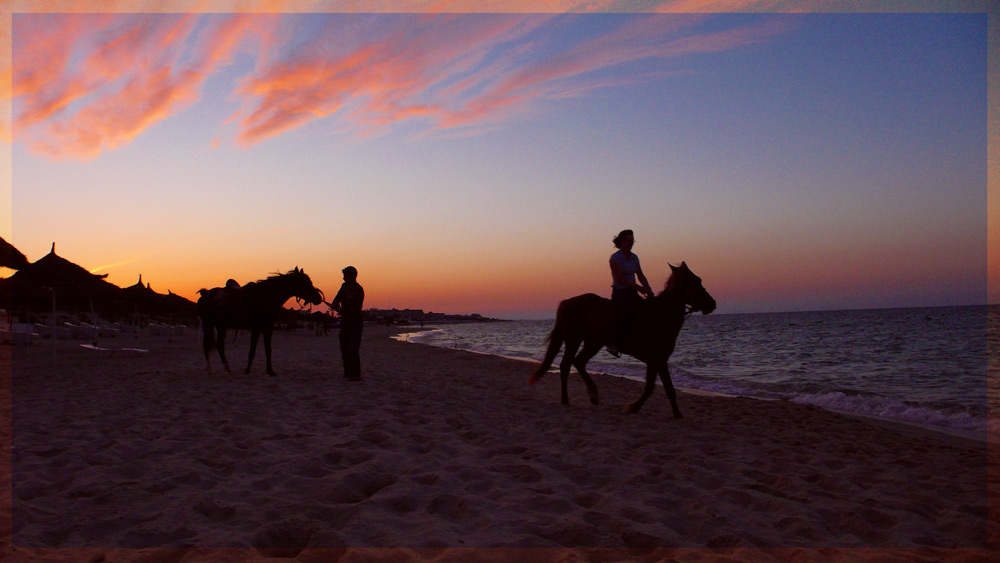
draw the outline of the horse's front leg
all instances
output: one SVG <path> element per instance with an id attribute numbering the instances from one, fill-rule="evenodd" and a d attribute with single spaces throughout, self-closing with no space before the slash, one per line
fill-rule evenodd
<path id="1" fill-rule="evenodd" d="M 271 355 L 271 347 L 272 329 L 266 329 L 263 333 L 264 346 L 266 359 L 266 373 L 272 376 L 276 375 L 272 368 Z"/>
<path id="2" fill-rule="evenodd" d="M 647 364 L 646 380 L 642 394 L 637 400 L 626 406 L 626 411 L 630 413 L 638 413 L 645 401 L 650 397 L 654 390 L 657 371 L 653 364 Z"/>
<path id="3" fill-rule="evenodd" d="M 250 345 L 247 366 L 245 371 L 246 375 L 251 373 L 251 367 L 253 360 L 255 356 L 258 339 L 260 332 L 255 329 L 251 330 Z"/>
<path id="4" fill-rule="evenodd" d="M 676 392 L 672 384 L 672 382 L 666 362 L 663 365 L 659 370 L 660 378 L 672 407 L 674 418 L 683 418 L 678 408 Z"/>

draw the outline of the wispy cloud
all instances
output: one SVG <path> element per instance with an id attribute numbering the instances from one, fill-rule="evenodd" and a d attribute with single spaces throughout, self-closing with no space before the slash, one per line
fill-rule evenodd
<path id="1" fill-rule="evenodd" d="M 39 15 L 18 16 L 15 26 L 13 94 L 15 101 L 14 139 L 22 141 L 34 152 L 54 158 L 77 158 L 86 160 L 125 145 L 153 125 L 189 107 L 200 98 L 200 89 L 207 77 L 220 65 L 228 61 L 241 38 L 250 29 L 263 29 L 272 16 L 237 15 L 226 17 L 204 18 L 193 15 Z"/>
<path id="2" fill-rule="evenodd" d="M 136 262 L 139 259 L 128 259 L 130 260 L 121 261 L 109 264 L 96 267 L 89 270 L 89 273 L 93 274 L 97 274 L 101 272 Z"/>
<path id="3" fill-rule="evenodd" d="M 770 21 L 701 33 L 701 16 L 627 16 L 607 19 L 604 29 L 581 31 L 582 21 L 566 15 L 272 15 L 266 14 L 194 15 L 25 14 L 15 17 L 13 84 L 15 139 L 36 153 L 53 158 L 91 159 L 126 145 L 154 125 L 191 107 L 202 98 L 206 80 L 231 63 L 239 51 L 252 56 L 255 65 L 233 87 L 232 98 L 241 105 L 235 116 L 218 116 L 219 122 L 236 124 L 235 143 L 245 148 L 319 120 L 336 120 L 330 130 L 347 128 L 359 135 L 382 134 L 405 122 L 423 127 L 423 134 L 492 129 L 537 110 L 542 104 L 684 69 L 667 69 L 663 63 L 693 54 L 728 50 L 765 40 L 781 32 L 783 23 Z M 642 61 L 654 61 L 653 72 L 625 74 L 618 69 Z"/>

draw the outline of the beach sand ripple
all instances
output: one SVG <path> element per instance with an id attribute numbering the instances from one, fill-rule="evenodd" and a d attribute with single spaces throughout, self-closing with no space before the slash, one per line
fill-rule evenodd
<path id="1" fill-rule="evenodd" d="M 299 561 L 642 561 L 989 560 L 998 539 L 996 491 L 996 451 L 973 441 L 849 417 L 810 406 L 750 399 L 681 394 L 684 419 L 674 420 L 661 390 L 637 416 L 620 409 L 640 393 L 636 382 L 597 375 L 603 404 L 592 407 L 577 376 L 570 382 L 571 407 L 559 405 L 559 376 L 550 374 L 532 388 L 524 385 L 531 367 L 526 363 L 393 341 L 385 328 L 371 327 L 365 336 L 362 382 L 343 380 L 336 337 L 283 332 L 275 335 L 274 364 L 280 376 L 206 373 L 196 334 L 138 342 L 148 355 L 100 357 L 67 341 L 0 351 L 5 398 L 1 402 L 7 471 L 0 478 L 7 534 L 0 537 L 4 560 L 79 561 L 242 561 L 280 558 Z M 246 357 L 246 334 L 228 347 L 233 360 Z"/>

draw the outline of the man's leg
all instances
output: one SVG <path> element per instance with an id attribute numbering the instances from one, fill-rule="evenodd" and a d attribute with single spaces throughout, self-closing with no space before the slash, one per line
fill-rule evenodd
<path id="1" fill-rule="evenodd" d="M 345 377 L 352 379 L 361 379 L 360 364 L 360 349 L 363 326 L 360 322 L 356 324 L 352 323 L 348 329 L 347 334 L 342 344 L 344 357 L 345 371 Z"/>

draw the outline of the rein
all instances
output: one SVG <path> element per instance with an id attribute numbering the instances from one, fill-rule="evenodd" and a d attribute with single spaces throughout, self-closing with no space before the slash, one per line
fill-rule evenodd
<path id="1" fill-rule="evenodd" d="M 685 321 L 696 312 L 698 311 L 693 304 L 683 303 L 684 306 L 683 321 Z M 668 286 L 662 294 L 668 291 L 672 292 L 678 300 L 683 299 L 683 297 L 677 296 L 678 291 L 670 287 L 668 281 Z"/>

